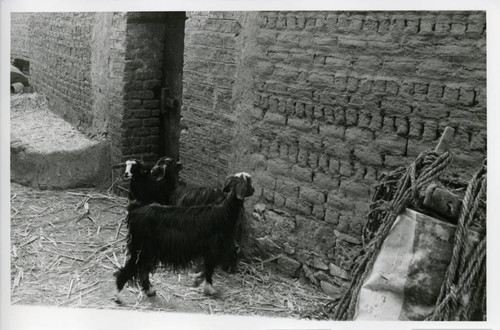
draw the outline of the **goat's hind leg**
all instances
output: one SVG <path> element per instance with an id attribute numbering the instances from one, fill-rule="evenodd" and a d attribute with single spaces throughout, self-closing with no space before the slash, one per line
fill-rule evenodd
<path id="1" fill-rule="evenodd" d="M 205 268 L 204 264 L 198 264 L 202 270 L 197 273 L 193 274 L 193 275 L 195 278 L 193 282 L 193 287 L 197 287 L 204 281 L 205 277 Z"/>
<path id="2" fill-rule="evenodd" d="M 217 294 L 217 290 L 213 287 L 212 282 L 212 276 L 214 271 L 215 265 L 215 263 L 211 260 L 206 258 L 205 261 L 205 268 L 203 272 L 204 277 L 205 279 L 204 294 L 207 295 L 213 296 Z"/>

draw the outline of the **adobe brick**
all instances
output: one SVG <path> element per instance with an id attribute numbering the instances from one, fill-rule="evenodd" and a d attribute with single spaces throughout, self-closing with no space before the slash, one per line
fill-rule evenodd
<path id="1" fill-rule="evenodd" d="M 437 21 L 435 25 L 435 29 L 436 33 L 441 33 L 441 34 L 449 32 L 451 29 L 451 24 L 450 20 L 446 17 L 438 17 Z"/>
<path id="2" fill-rule="evenodd" d="M 358 112 L 356 109 L 348 108 L 345 112 L 346 121 L 346 125 L 351 126 L 356 126 L 358 122 Z"/>
<path id="3" fill-rule="evenodd" d="M 467 24 L 466 31 L 467 34 L 480 34 L 484 31 L 485 27 L 485 23 L 484 19 L 480 18 L 481 19 L 472 18 L 472 16 L 470 16 Z"/>
<path id="4" fill-rule="evenodd" d="M 428 91 L 427 95 L 429 99 L 438 99 L 443 97 L 444 90 L 444 86 L 439 84 L 431 83 L 428 87 Z"/>
<path id="5" fill-rule="evenodd" d="M 396 134 L 403 137 L 407 135 L 409 131 L 408 119 L 406 118 L 396 117 L 395 121 L 396 129 Z"/>
<path id="6" fill-rule="evenodd" d="M 151 133 L 150 129 L 145 127 L 140 127 L 136 128 L 131 131 L 131 135 L 133 136 L 142 137 L 149 136 Z"/>
<path id="7" fill-rule="evenodd" d="M 365 94 L 370 93 L 371 90 L 373 85 L 373 81 L 371 80 L 361 80 L 359 86 L 359 92 Z"/>
<path id="8" fill-rule="evenodd" d="M 459 89 L 454 87 L 448 86 L 446 86 L 444 90 L 444 92 L 443 99 L 449 102 L 454 102 L 458 100 L 459 94 Z"/>
<path id="9" fill-rule="evenodd" d="M 290 145 L 288 148 L 288 160 L 293 163 L 297 163 L 298 161 L 298 155 L 299 151 L 297 146 L 295 145 Z"/>
<path id="10" fill-rule="evenodd" d="M 265 172 L 263 171 L 257 171 L 251 174 L 256 178 L 254 180 L 256 183 L 266 188 L 267 189 L 272 190 L 274 191 L 276 187 L 276 179 Z"/>
<path id="11" fill-rule="evenodd" d="M 386 84 L 387 83 L 386 80 L 379 79 L 375 79 L 373 84 L 372 91 L 374 93 L 381 93 L 385 92 Z"/>
<path id="12" fill-rule="evenodd" d="M 350 127 L 346 129 L 345 133 L 345 137 L 347 141 L 351 141 L 356 143 L 357 144 L 369 144 L 374 138 L 374 133 L 370 130 L 365 129 L 357 127 Z"/>
<path id="13" fill-rule="evenodd" d="M 339 160 L 335 159 L 330 159 L 329 162 L 329 172 L 333 175 L 338 175 L 340 172 L 340 164 Z"/>
<path id="14" fill-rule="evenodd" d="M 375 143 L 379 151 L 385 154 L 396 155 L 405 155 L 406 149 L 407 139 L 403 137 L 395 135 L 390 135 L 389 134 L 382 136 L 377 136 Z"/>
<path id="15" fill-rule="evenodd" d="M 345 193 L 346 199 L 352 200 L 354 198 L 352 197 L 367 198 L 370 196 L 369 186 L 367 184 L 358 182 L 350 181 L 343 181 L 340 185 L 340 191 Z M 350 204 L 348 209 L 354 209 L 354 205 Z"/>
<path id="16" fill-rule="evenodd" d="M 345 109 L 339 106 L 333 108 L 334 116 L 334 120 L 335 124 L 340 125 L 342 125 L 346 123 L 345 113 Z"/>
<path id="17" fill-rule="evenodd" d="M 336 189 L 339 187 L 339 180 L 338 178 L 334 178 L 332 175 L 326 174 L 320 172 L 316 172 L 314 176 L 313 182 L 316 187 L 317 185 L 317 187 L 328 191 Z"/>
<path id="18" fill-rule="evenodd" d="M 388 19 L 379 19 L 378 24 L 378 28 L 377 32 L 381 33 L 381 34 L 385 33 L 389 31 L 390 24 L 390 20 Z"/>
<path id="19" fill-rule="evenodd" d="M 353 210 L 353 206 L 349 199 L 340 195 L 338 191 L 333 191 L 328 193 L 327 198 L 327 202 L 328 208 L 326 212 L 325 219 L 328 215 L 328 209 L 332 209 L 338 211 L 349 211 Z"/>
<path id="20" fill-rule="evenodd" d="M 347 177 L 351 177 L 353 172 L 352 171 L 352 167 L 350 164 L 350 163 L 343 161 L 340 162 L 339 170 L 339 174 L 342 176 Z"/>
<path id="21" fill-rule="evenodd" d="M 306 21 L 305 27 L 308 28 L 314 28 L 316 25 L 316 18 L 314 17 L 308 17 L 307 16 Z"/>
<path id="22" fill-rule="evenodd" d="M 307 202 L 303 202 L 299 200 L 299 201 L 296 205 L 296 210 L 302 214 L 311 215 L 312 213 L 313 206 L 309 203 Z"/>
<path id="23" fill-rule="evenodd" d="M 303 200 L 312 204 L 322 204 L 326 202 L 326 197 L 324 193 L 315 189 L 303 186 L 301 186 L 299 192 L 299 199 Z"/>
<path id="24" fill-rule="evenodd" d="M 265 201 L 272 203 L 274 202 L 274 192 L 265 188 L 263 188 L 262 191 L 262 196 L 263 196 Z"/>
<path id="25" fill-rule="evenodd" d="M 399 85 L 397 82 L 393 81 L 387 81 L 386 86 L 386 92 L 391 95 L 397 95 L 399 90 Z"/>
<path id="26" fill-rule="evenodd" d="M 450 32 L 453 34 L 458 34 L 456 35 L 464 34 L 467 26 L 465 22 L 452 22 Z"/>
<path id="27" fill-rule="evenodd" d="M 143 125 L 146 126 L 159 126 L 160 121 L 159 118 L 146 118 L 142 120 Z"/>
<path id="28" fill-rule="evenodd" d="M 395 131 L 395 121 L 394 117 L 390 116 L 384 116 L 383 121 L 382 131 L 386 133 L 391 133 Z"/>
<path id="29" fill-rule="evenodd" d="M 284 160 L 288 160 L 288 156 L 289 146 L 285 144 L 281 143 L 279 146 L 279 157 Z"/>
<path id="30" fill-rule="evenodd" d="M 414 93 L 417 94 L 427 94 L 428 90 L 428 84 L 416 83 L 415 82 L 414 89 Z"/>
<path id="31" fill-rule="evenodd" d="M 289 172 L 290 168 L 288 163 L 283 161 L 284 160 L 276 159 L 271 159 L 269 160 L 268 161 L 268 171 L 276 175 L 289 176 Z"/>
<path id="32" fill-rule="evenodd" d="M 282 195 L 277 192 L 275 192 L 274 197 L 274 205 L 277 207 L 284 207 L 286 202 L 286 198 Z"/>
<path id="33" fill-rule="evenodd" d="M 374 18 L 367 18 L 363 21 L 362 30 L 372 32 L 377 32 L 378 28 L 378 21 Z"/>
<path id="34" fill-rule="evenodd" d="M 152 109 L 159 108 L 160 106 L 160 101 L 158 100 L 144 100 L 143 103 L 143 107 L 146 109 Z"/>
<path id="35" fill-rule="evenodd" d="M 325 211 L 325 218 L 324 216 L 325 221 L 336 226 L 339 222 L 340 213 L 336 210 L 332 210 L 328 208 Z"/>
<path id="36" fill-rule="evenodd" d="M 423 33 L 429 33 L 434 31 L 435 20 L 433 16 L 429 16 L 421 18 L 420 25 L 420 31 Z"/>
<path id="37" fill-rule="evenodd" d="M 470 89 L 460 88 L 459 93 L 459 103 L 460 103 L 464 105 L 470 106 L 474 105 L 475 93 L 475 91 Z"/>
<path id="38" fill-rule="evenodd" d="M 130 112 L 131 113 L 133 118 L 147 118 L 151 117 L 151 110 L 149 109 L 131 109 Z"/>
<path id="39" fill-rule="evenodd" d="M 311 123 L 303 119 L 299 118 L 288 118 L 287 123 L 288 126 L 296 129 L 302 132 L 308 133 L 314 131 L 315 126 L 311 125 Z"/>
<path id="40" fill-rule="evenodd" d="M 316 218 L 320 220 L 324 220 L 325 216 L 325 209 L 322 205 L 314 204 L 313 206 L 312 213 Z"/>
<path id="41" fill-rule="evenodd" d="M 308 182 L 312 182 L 312 170 L 308 168 L 304 168 L 297 165 L 293 165 L 290 172 L 290 175 L 294 178 L 301 181 Z"/>
<path id="42" fill-rule="evenodd" d="M 331 70 L 336 69 L 342 69 L 346 67 L 349 63 L 350 62 L 346 59 L 331 55 L 332 56 L 328 56 L 324 57 L 324 62 L 321 64 L 324 64 L 325 68 L 327 68 Z"/>
<path id="43" fill-rule="evenodd" d="M 419 26 L 420 24 L 418 19 L 407 19 L 406 21 L 406 25 L 405 32 L 413 34 L 417 33 L 419 29 Z"/>
<path id="44" fill-rule="evenodd" d="M 295 146 L 293 146 L 293 152 L 293 156 L 291 160 L 293 162 L 298 163 L 298 165 L 304 167 L 308 165 L 308 154 L 307 150 L 302 149 L 300 150 Z M 292 153 L 292 152 L 291 151 L 289 157 Z"/>
<path id="45" fill-rule="evenodd" d="M 354 156 L 364 164 L 379 166 L 383 164 L 382 155 L 381 157 L 380 153 L 373 149 L 373 147 L 369 146 L 357 146 L 354 150 Z"/>
<path id="46" fill-rule="evenodd" d="M 402 31 L 405 29 L 406 23 L 405 25 L 405 20 L 403 17 L 397 16 L 392 18 L 390 28 L 389 26 L 389 30 L 394 31 Z"/>
<path id="47" fill-rule="evenodd" d="M 319 158 L 320 157 L 316 154 L 312 152 L 309 152 L 308 156 L 307 163 L 308 164 L 310 168 L 314 170 L 318 168 Z"/>

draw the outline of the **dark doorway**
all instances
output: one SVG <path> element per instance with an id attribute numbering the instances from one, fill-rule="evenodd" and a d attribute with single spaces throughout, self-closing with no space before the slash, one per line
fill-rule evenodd
<path id="1" fill-rule="evenodd" d="M 161 139 L 160 144 L 160 156 L 168 156 L 179 160 L 180 119 L 180 114 L 182 102 L 183 74 L 184 38 L 184 32 L 186 16 L 186 12 L 168 12 L 166 16 L 166 30 L 164 68 L 163 66 L 164 77 L 161 100 L 160 134 Z"/>

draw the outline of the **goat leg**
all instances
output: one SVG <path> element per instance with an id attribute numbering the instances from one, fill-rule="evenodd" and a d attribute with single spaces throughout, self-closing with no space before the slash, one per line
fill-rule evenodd
<path id="1" fill-rule="evenodd" d="M 210 258 L 205 258 L 205 264 L 204 275 L 205 279 L 204 294 L 212 296 L 216 294 L 218 292 L 213 288 L 212 281 L 212 276 L 214 271 L 215 265 L 214 261 Z"/>
<path id="2" fill-rule="evenodd" d="M 137 265 L 135 261 L 134 254 L 126 263 L 124 267 L 115 272 L 114 275 L 116 278 L 117 292 L 114 298 L 115 302 L 122 305 L 123 300 L 120 294 L 124 286 L 128 282 L 134 277 L 137 272 Z"/>
<path id="3" fill-rule="evenodd" d="M 156 295 L 156 291 L 151 288 L 151 284 L 149 280 L 149 272 L 147 271 L 141 271 L 140 276 L 139 274 L 140 279 L 141 287 L 144 293 L 149 297 L 155 296 Z"/>

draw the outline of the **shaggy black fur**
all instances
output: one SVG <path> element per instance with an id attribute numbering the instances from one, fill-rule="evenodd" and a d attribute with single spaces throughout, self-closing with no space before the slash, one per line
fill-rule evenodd
<path id="1" fill-rule="evenodd" d="M 149 274 L 153 272 L 160 264 L 175 269 L 187 268 L 195 258 L 202 258 L 204 262 L 203 278 L 211 287 L 214 268 L 230 258 L 234 251 L 234 233 L 235 225 L 244 202 L 244 198 L 252 195 L 254 190 L 251 184 L 251 179 L 249 175 L 230 176 L 224 190 L 228 193 L 222 204 L 216 205 L 185 207 L 166 206 L 155 204 L 141 206 L 136 203 L 131 204 L 127 220 L 129 231 L 127 238 L 127 248 L 129 257 L 124 267 L 115 273 L 118 292 L 120 292 L 128 281 L 139 281 L 142 288 L 149 295 L 153 295 L 150 290 Z"/>
<path id="2" fill-rule="evenodd" d="M 161 184 L 161 194 L 165 197 L 166 201 L 165 205 L 186 206 L 194 206 L 214 204 L 219 204 L 224 201 L 226 194 L 221 189 L 217 188 L 197 186 L 187 185 L 179 180 L 179 172 L 182 168 L 182 164 L 169 157 L 161 157 L 151 170 L 151 175 L 158 180 L 163 180 L 169 184 Z M 241 216 L 238 216 L 235 232 L 239 235 L 232 235 L 236 239 L 231 250 L 235 251 L 232 255 L 233 257 L 227 260 L 222 267 L 225 271 L 232 272 L 236 271 L 239 258 L 239 245 L 241 229 Z"/>

